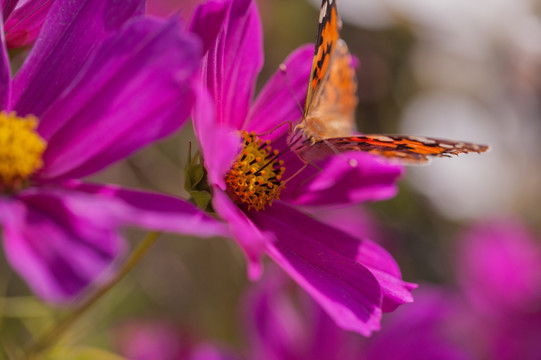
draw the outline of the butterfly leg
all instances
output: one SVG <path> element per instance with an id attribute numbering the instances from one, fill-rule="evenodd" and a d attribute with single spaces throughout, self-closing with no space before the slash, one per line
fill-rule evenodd
<path id="1" fill-rule="evenodd" d="M 310 181 L 321 172 L 324 170 L 321 167 L 315 163 L 310 161 L 306 161 L 305 159 L 301 158 L 302 162 L 303 162 L 303 166 L 292 175 L 285 180 L 283 182 L 281 186 L 282 187 L 284 187 L 287 183 L 298 175 L 307 168 L 309 164 L 310 165 L 317 169 L 317 172 L 306 179 L 305 179 L 297 185 L 293 193 L 293 198 L 297 197 L 297 195 L 302 186 Z"/>

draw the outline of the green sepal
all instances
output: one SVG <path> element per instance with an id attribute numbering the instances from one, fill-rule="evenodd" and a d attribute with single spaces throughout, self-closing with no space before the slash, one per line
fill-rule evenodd
<path id="1" fill-rule="evenodd" d="M 190 191 L 191 199 L 199 208 L 207 210 L 209 208 L 212 197 L 211 193 L 205 190 L 197 191 Z"/>
<path id="2" fill-rule="evenodd" d="M 207 180 L 207 173 L 203 163 L 202 155 L 198 151 L 192 158 L 191 149 L 191 142 L 188 151 L 188 157 L 185 169 L 185 182 L 184 186 L 186 191 L 191 195 L 190 201 L 192 202 L 201 209 L 209 212 L 213 212 L 211 203 L 212 197 L 212 192 Z"/>

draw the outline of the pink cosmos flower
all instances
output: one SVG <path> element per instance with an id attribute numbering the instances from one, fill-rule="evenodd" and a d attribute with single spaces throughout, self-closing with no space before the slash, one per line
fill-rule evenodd
<path id="1" fill-rule="evenodd" d="M 263 61 L 261 24 L 255 3 L 250 0 L 214 1 L 206 2 L 195 10 L 191 27 L 203 40 L 206 52 L 202 69 L 203 82 L 210 92 L 210 98 L 204 90 L 200 92 L 193 115 L 194 127 L 200 143 L 212 195 L 212 209 L 226 221 L 232 233 L 249 258 L 249 277 L 256 278 L 261 271 L 259 260 L 264 252 L 277 263 L 321 305 L 340 327 L 367 335 L 379 328 L 382 311 L 391 311 L 401 304 L 412 301 L 410 290 L 415 286 L 402 281 L 398 266 L 387 252 L 372 241 L 353 236 L 323 223 L 300 211 L 298 207 L 310 205 L 330 206 L 390 198 L 396 193 L 395 182 L 402 172 L 401 167 L 384 164 L 367 154 L 353 153 L 331 158 L 319 164 L 322 172 L 310 167 L 287 184 L 285 189 L 280 188 L 280 180 L 296 172 L 303 164 L 286 146 L 287 126 L 276 127 L 287 121 L 298 121 L 301 115 L 294 97 L 304 100 L 313 53 L 313 45 L 303 46 L 293 52 L 284 62 L 288 75 L 278 72 L 265 84 L 256 100 L 252 103 L 255 82 Z M 280 153 L 282 162 L 274 161 L 271 146 Z M 258 137 L 240 131 L 265 133 L 264 142 Z M 249 170 L 255 162 L 261 171 Z"/>
<path id="2" fill-rule="evenodd" d="M 213 235 L 225 233 L 222 226 L 187 203 L 160 195 L 122 189 L 115 186 L 90 184 L 74 180 L 92 174 L 125 157 L 142 147 L 171 133 L 187 118 L 194 100 L 192 80 L 200 61 L 200 43 L 194 36 L 185 32 L 176 20 L 166 21 L 137 17 L 143 12 L 144 0 L 109 1 L 95 0 L 78 1 L 57 0 L 52 5 L 35 45 L 21 68 L 12 80 L 5 42 L 0 47 L 0 223 L 3 228 L 3 244 L 8 261 L 38 295 L 49 301 L 65 301 L 78 294 L 108 268 L 126 246 L 118 230 L 123 225 L 132 225 L 192 233 L 196 227 L 199 235 Z"/>
<path id="3" fill-rule="evenodd" d="M 501 360 L 522 359 L 539 359 L 541 352 L 541 271 L 541 246 L 540 239 L 534 237 L 520 221 L 509 219 L 496 219 L 475 224 L 462 235 L 457 256 L 457 276 L 466 299 L 462 311 L 463 329 L 462 334 L 472 334 L 461 338 L 478 358 Z"/>
<path id="4" fill-rule="evenodd" d="M 321 307 L 286 280 L 283 273 L 274 268 L 265 274 L 264 279 L 246 294 L 242 307 L 249 359 L 266 360 L 306 360 L 310 359 L 329 360 L 385 360 L 389 359 L 398 360 L 465 360 L 469 358 L 459 347 L 446 337 L 442 325 L 453 316 L 450 300 L 443 291 L 432 290 L 428 287 L 415 294 L 416 302 L 401 307 L 384 319 L 381 331 L 369 338 L 363 338 L 355 334 L 347 332 L 337 327 Z"/>
<path id="5" fill-rule="evenodd" d="M 366 341 L 363 346 L 363 354 L 362 359 L 373 360 L 385 360 L 389 359 L 398 360 L 469 360 L 473 358 L 456 337 L 458 327 L 455 327 L 456 319 L 460 317 L 459 308 L 457 304 L 459 297 L 452 289 L 442 288 L 427 284 L 421 284 L 419 289 L 414 291 L 415 302 L 407 306 L 401 307 L 384 319 L 382 326 L 382 331 Z M 464 333 L 465 337 L 472 334 Z"/>
<path id="6" fill-rule="evenodd" d="M 457 241 L 458 247 L 456 254 L 455 270 L 458 287 L 422 285 L 423 290 L 415 293 L 415 303 L 401 308 L 386 318 L 381 331 L 367 342 L 365 358 L 370 360 L 397 359 L 446 359 L 535 360 L 540 358 L 541 350 L 541 242 L 533 236 L 521 222 L 513 219 L 500 218 L 476 223 L 464 231 Z"/>
<path id="7" fill-rule="evenodd" d="M 118 347 L 122 355 L 131 360 L 239 360 L 240 358 L 231 351 L 222 346 L 218 346 L 208 343 L 202 343 L 196 340 L 194 336 L 181 331 L 171 324 L 164 321 L 149 320 L 134 322 L 124 324 L 115 331 L 115 339 Z"/>
<path id="8" fill-rule="evenodd" d="M 7 48 L 16 48 L 30 45 L 35 41 L 44 22 L 49 9 L 56 0 L 2 0 L 2 13 L 4 21 L 4 30 L 5 40 Z"/>

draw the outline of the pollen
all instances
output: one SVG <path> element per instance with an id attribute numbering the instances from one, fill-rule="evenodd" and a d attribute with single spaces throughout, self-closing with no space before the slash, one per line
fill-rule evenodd
<path id="1" fill-rule="evenodd" d="M 0 192 L 17 190 L 23 187 L 27 182 L 28 178 L 43 166 L 42 155 L 46 147 L 46 143 L 39 135 L 36 131 L 38 119 L 30 115 L 23 118 L 17 116 L 14 112 L 8 113 L 2 111 L 0 114 Z"/>
<path id="2" fill-rule="evenodd" d="M 278 150 L 273 150 L 269 140 L 265 141 L 259 138 L 253 133 L 249 133 L 242 131 L 243 143 L 243 147 L 236 161 L 226 176 L 226 182 L 228 186 L 228 192 L 236 203 L 246 205 L 250 209 L 262 210 L 268 205 L 272 205 L 272 201 L 279 198 L 279 195 L 283 187 L 282 177 L 284 173 L 283 161 L 276 159 L 279 155 Z"/>

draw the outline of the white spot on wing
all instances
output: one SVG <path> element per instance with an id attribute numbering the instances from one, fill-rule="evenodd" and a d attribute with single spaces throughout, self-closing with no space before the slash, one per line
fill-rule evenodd
<path id="1" fill-rule="evenodd" d="M 436 141 L 432 139 L 429 139 L 425 137 L 419 136 L 409 136 L 409 140 L 410 139 L 426 144 L 436 144 Z"/>
<path id="2" fill-rule="evenodd" d="M 320 11 L 319 22 L 320 23 L 322 23 L 323 20 L 327 11 L 327 2 L 325 2 L 322 7 Z"/>
<path id="3" fill-rule="evenodd" d="M 392 142 L 393 140 L 393 139 L 387 136 L 383 135 L 370 135 L 370 138 L 372 138 L 376 140 L 387 142 Z"/>

